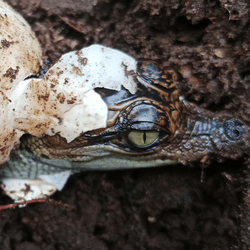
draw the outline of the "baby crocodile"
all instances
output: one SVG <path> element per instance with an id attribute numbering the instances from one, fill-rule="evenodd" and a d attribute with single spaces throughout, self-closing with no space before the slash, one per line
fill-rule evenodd
<path id="1" fill-rule="evenodd" d="M 13 152 L 10 159 L 2 169 L 1 175 L 5 177 L 17 178 L 36 179 L 39 175 L 57 173 L 64 170 L 69 170 L 74 173 L 84 169 L 97 169 L 102 170 L 106 169 L 139 168 L 165 165 L 179 163 L 186 163 L 199 160 L 203 162 L 209 154 L 213 153 L 222 157 L 233 158 L 240 157 L 249 146 L 249 131 L 241 120 L 233 118 L 223 117 L 198 108 L 193 104 L 187 102 L 179 95 L 176 84 L 179 75 L 173 70 L 168 69 L 150 61 L 138 61 L 137 66 L 137 90 L 135 94 L 131 94 L 128 90 L 124 89 L 117 91 L 100 88 L 95 89 L 101 96 L 108 107 L 108 119 L 106 128 L 87 132 L 68 144 L 65 139 L 59 135 L 37 138 L 33 136 L 27 135 L 22 138 L 20 148 Z"/>

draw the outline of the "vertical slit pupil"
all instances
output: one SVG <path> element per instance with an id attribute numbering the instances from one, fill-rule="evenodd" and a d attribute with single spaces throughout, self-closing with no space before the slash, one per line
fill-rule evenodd
<path id="1" fill-rule="evenodd" d="M 147 133 L 143 132 L 143 141 L 145 145 L 146 139 L 146 134 Z"/>

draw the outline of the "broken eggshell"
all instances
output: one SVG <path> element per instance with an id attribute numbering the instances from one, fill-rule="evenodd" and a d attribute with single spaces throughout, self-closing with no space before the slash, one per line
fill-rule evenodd
<path id="1" fill-rule="evenodd" d="M 134 79 L 136 68 L 136 60 L 123 52 L 100 45 L 93 45 L 79 51 L 71 52 L 63 55 L 55 65 L 51 67 L 42 79 L 30 79 L 21 81 L 8 97 L 12 100 L 9 104 L 9 110 L 15 110 L 15 112 L 10 113 L 8 121 L 19 134 L 29 133 L 35 136 L 40 137 L 46 134 L 51 136 L 58 133 L 69 142 L 80 136 L 83 132 L 106 127 L 107 123 L 108 107 L 97 92 L 95 92 L 95 88 L 102 88 L 120 91 L 123 87 L 132 93 L 136 93 L 136 83 Z M 56 175 L 45 175 L 38 177 L 50 186 L 49 190 L 52 190 L 50 185 L 54 186 L 53 192 L 46 193 L 45 189 L 40 188 L 40 182 L 38 182 L 39 188 L 34 180 L 25 180 L 25 182 L 15 179 L 2 179 L 2 187 L 8 195 L 16 201 L 28 200 L 32 197 L 27 195 L 26 188 L 28 184 L 30 190 L 35 190 L 32 199 L 43 198 L 45 194 L 50 195 L 57 190 L 61 190 L 65 184 L 71 173 L 67 172 Z"/>
<path id="2" fill-rule="evenodd" d="M 35 180 L 15 179 L 16 180 L 10 179 L 5 179 L 1 186 L 5 192 L 5 194 L 12 198 L 16 203 L 36 199 L 44 198 L 47 196 L 51 196 L 57 190 L 55 186 L 52 184 L 47 183 L 42 180 Z"/>
<path id="3" fill-rule="evenodd" d="M 51 136 L 59 133 L 69 143 L 84 132 L 92 130 L 106 127 L 107 121 L 108 110 L 107 106 L 98 93 L 93 89 L 98 88 L 104 88 L 119 91 L 123 87 L 135 94 L 136 89 L 136 85 L 131 72 L 135 72 L 136 68 L 136 60 L 128 55 L 120 51 L 99 45 L 93 45 L 79 51 L 71 52 L 63 55 L 57 63 L 52 67 L 48 71 L 42 79 L 31 79 L 20 82 L 19 86 L 12 92 L 11 96 L 12 102 L 8 105 L 14 109 L 13 121 L 15 129 L 40 137 L 45 134 Z"/>
<path id="4" fill-rule="evenodd" d="M 1 59 L 0 76 L 0 117 L 1 121 L 0 126 L 1 133 L 0 134 L 0 163 L 3 163 L 8 160 L 10 151 L 18 141 L 23 132 L 17 131 L 9 119 L 10 114 L 12 116 L 15 110 L 11 109 L 10 103 L 12 102 L 11 95 L 15 90 L 19 83 L 27 77 L 37 73 L 41 64 L 42 52 L 40 45 L 30 27 L 28 23 L 6 3 L 0 0 L 0 55 Z"/>
<path id="5" fill-rule="evenodd" d="M 106 88 L 115 90 L 119 90 L 123 87 L 134 93 L 136 88 L 136 85 L 130 72 L 134 72 L 136 67 L 136 63 L 135 59 L 120 51 L 99 45 L 93 45 L 79 51 L 71 52 L 64 55 L 60 59 L 46 74 L 42 79 L 33 79 L 23 80 L 28 74 L 18 77 L 19 83 L 14 85 L 12 89 L 5 90 L 6 84 L 1 86 L 2 109 L 1 118 L 2 119 L 1 128 L 2 132 L 0 138 L 1 143 L 0 158 L 0 163 L 7 161 L 11 150 L 23 134 L 27 133 L 39 137 L 45 135 L 55 135 L 57 132 L 69 142 L 73 140 L 83 132 L 95 129 L 106 127 L 108 109 L 106 105 L 99 94 L 94 91 L 95 88 Z M 33 69 L 29 74 L 34 73 Z M 11 64 L 11 62 L 5 62 Z"/>

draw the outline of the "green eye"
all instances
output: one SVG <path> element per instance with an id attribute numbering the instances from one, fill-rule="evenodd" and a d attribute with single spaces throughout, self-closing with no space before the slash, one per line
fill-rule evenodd
<path id="1" fill-rule="evenodd" d="M 142 147 L 150 145 L 156 141 L 159 137 L 159 132 L 157 131 L 137 131 L 136 130 L 129 132 L 128 137 L 128 138 L 131 142 L 137 146 L 141 146 Z"/>

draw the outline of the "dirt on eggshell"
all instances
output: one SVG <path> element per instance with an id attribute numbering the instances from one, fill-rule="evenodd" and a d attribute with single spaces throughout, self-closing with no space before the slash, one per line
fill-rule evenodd
<path id="1" fill-rule="evenodd" d="M 246 205 L 243 200 L 243 192 L 246 185 L 245 179 L 246 164 L 242 158 L 233 161 L 214 158 L 207 164 L 201 181 L 201 163 L 196 163 L 191 166 L 180 165 L 140 170 L 87 172 L 72 176 L 63 190 L 51 197 L 73 206 L 71 210 L 66 210 L 47 204 L 32 204 L 24 208 L 0 211 L 0 250 L 52 250 L 85 249 L 112 250 L 121 249 L 125 250 L 148 249 L 152 250 L 179 249 L 247 249 L 250 245 L 250 240 L 244 230 L 240 229 L 240 224 L 246 219 L 242 209 Z M 97 43 L 124 51 L 137 59 L 153 59 L 179 72 L 178 88 L 180 92 L 188 101 L 213 112 L 226 114 L 230 117 L 237 117 L 250 126 L 250 106 L 249 102 L 250 84 L 250 53 L 249 4 L 247 0 L 237 1 L 206 1 L 194 0 L 186 1 L 172 0 L 168 1 L 152 0 L 125 1 L 95 0 L 78 1 L 68 0 L 55 1 L 43 0 L 7 0 L 29 22 L 40 42 L 45 56 L 54 62 L 64 53 Z M 1 194 L 0 199 L 1 204 L 12 203 L 9 198 Z"/>

